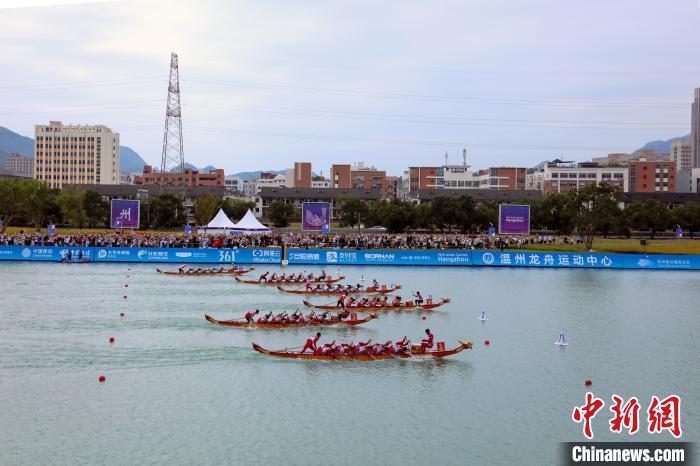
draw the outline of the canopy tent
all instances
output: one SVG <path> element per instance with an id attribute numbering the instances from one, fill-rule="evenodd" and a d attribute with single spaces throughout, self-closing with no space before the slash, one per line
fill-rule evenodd
<path id="1" fill-rule="evenodd" d="M 236 225 L 230 220 L 222 209 L 220 209 L 214 218 L 205 226 L 198 231 L 205 233 L 218 234 L 216 233 L 227 232 L 232 231 L 236 229 Z"/>
<path id="2" fill-rule="evenodd" d="M 234 225 L 233 232 L 238 233 L 266 233 L 272 231 L 272 230 L 261 223 L 254 215 L 250 209 L 248 210 L 241 220 Z"/>

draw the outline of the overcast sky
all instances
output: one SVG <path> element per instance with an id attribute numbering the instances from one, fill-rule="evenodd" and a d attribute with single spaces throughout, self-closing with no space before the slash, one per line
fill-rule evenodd
<path id="1" fill-rule="evenodd" d="M 25 2 L 0 0 L 0 125 L 33 138 L 33 125 L 55 120 L 77 124 L 104 124 L 121 134 L 121 141 L 156 166 L 160 164 L 170 51 L 179 53 L 182 97 L 185 160 L 197 166 L 214 165 L 231 173 L 244 170 L 286 168 L 296 161 L 312 161 L 314 171 L 328 174 L 330 164 L 363 161 L 398 175 L 409 165 L 440 165 L 448 151 L 451 163 L 461 163 L 461 148 L 466 147 L 472 168 L 504 165 L 531 166 L 545 159 L 583 160 L 613 152 L 634 150 L 646 141 L 688 134 L 692 92 L 700 83 L 700 5 L 698 0 L 527 0 L 392 1 L 372 0 L 324 1 L 123 1 L 62 5 L 39 0 L 36 7 L 7 8 Z"/>

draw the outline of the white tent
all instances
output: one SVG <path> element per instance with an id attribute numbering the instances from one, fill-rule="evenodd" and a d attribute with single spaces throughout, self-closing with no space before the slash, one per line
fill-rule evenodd
<path id="1" fill-rule="evenodd" d="M 205 226 L 199 230 L 201 232 L 214 234 L 224 232 L 228 232 L 236 229 L 236 225 L 230 220 L 222 209 L 220 209 L 214 218 Z"/>
<path id="2" fill-rule="evenodd" d="M 272 230 L 259 222 L 250 209 L 249 209 L 240 221 L 236 223 L 233 229 L 235 233 L 266 233 Z"/>

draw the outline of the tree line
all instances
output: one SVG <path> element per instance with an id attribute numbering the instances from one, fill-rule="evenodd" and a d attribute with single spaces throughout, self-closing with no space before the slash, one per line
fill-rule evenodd
<path id="1" fill-rule="evenodd" d="M 39 231 L 48 224 L 69 225 L 80 228 L 91 227 L 99 227 L 110 228 L 110 202 L 96 191 L 79 189 L 54 189 L 39 181 L 9 178 L 0 180 L 0 233 L 4 233 L 8 226 L 30 226 Z M 147 201 L 141 202 L 140 215 L 140 228 L 145 229 L 150 227 L 157 228 L 181 228 L 186 222 L 185 208 L 181 198 L 172 193 L 167 192 L 156 196 L 150 196 Z M 256 203 L 237 199 L 222 199 L 214 195 L 196 198 L 194 205 L 194 216 L 199 225 L 206 225 L 221 207 L 231 219 L 240 219 L 249 208 L 254 208 Z"/>

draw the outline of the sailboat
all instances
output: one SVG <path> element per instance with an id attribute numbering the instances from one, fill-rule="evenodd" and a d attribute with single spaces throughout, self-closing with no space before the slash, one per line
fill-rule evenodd
<path id="1" fill-rule="evenodd" d="M 482 321 L 486 321 L 489 320 L 487 316 L 486 315 L 486 311 L 481 311 L 481 315 L 478 318 L 478 320 Z"/>
<path id="2" fill-rule="evenodd" d="M 568 346 L 568 344 L 564 335 L 563 329 L 562 329 L 557 340 L 554 344 L 561 347 L 566 346 Z"/>

